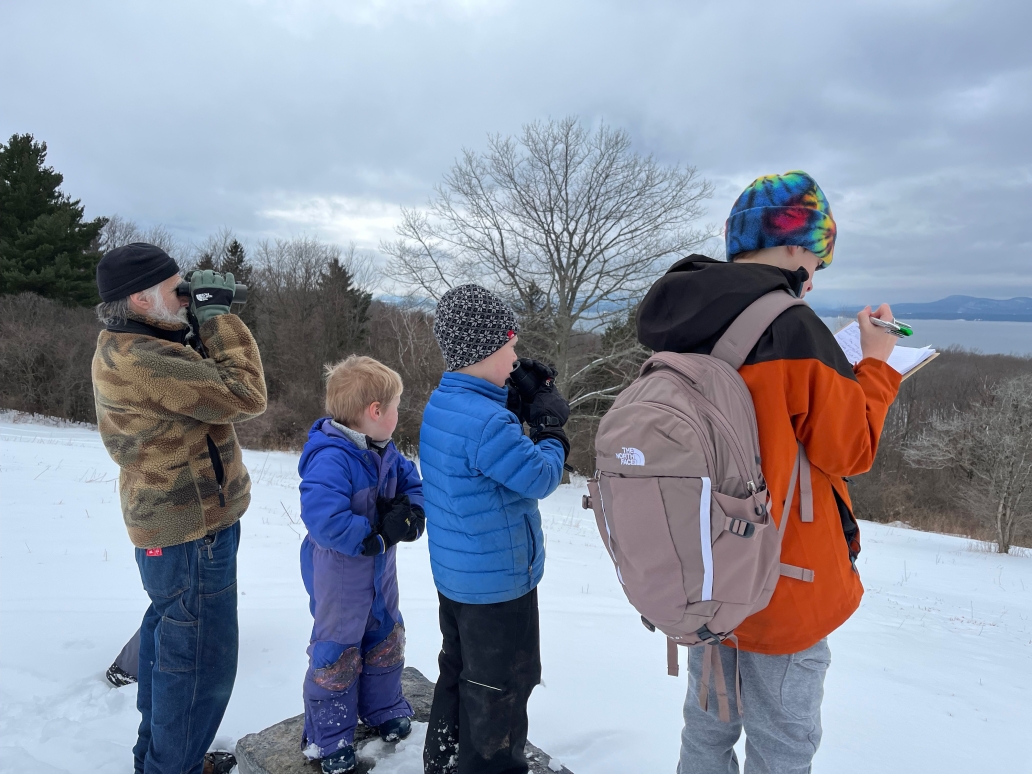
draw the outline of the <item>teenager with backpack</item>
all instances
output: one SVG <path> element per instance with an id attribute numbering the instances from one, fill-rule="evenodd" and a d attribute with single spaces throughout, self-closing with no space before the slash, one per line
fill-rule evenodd
<path id="1" fill-rule="evenodd" d="M 830 654 L 826 638 L 857 609 L 863 590 L 855 562 L 861 546 L 845 477 L 865 472 L 872 466 L 885 417 L 902 377 L 886 363 L 896 341 L 870 318 L 893 319 L 888 305 L 858 314 L 864 358 L 853 368 L 828 329 L 801 299 L 812 287 L 815 273 L 832 262 L 836 228 L 826 197 L 811 176 L 799 171 L 758 178 L 737 198 L 726 224 L 727 263 L 694 254 L 675 263 L 642 300 L 637 317 L 639 341 L 657 352 L 603 420 L 596 440 L 599 474 L 590 484 L 590 502 L 627 594 L 647 626 L 660 628 L 674 644 L 689 644 L 689 693 L 685 703 L 679 774 L 725 774 L 739 772 L 734 746 L 745 727 L 748 772 L 808 772 L 821 738 L 820 709 Z M 671 646 L 671 665 L 676 671 L 676 652 Z"/>

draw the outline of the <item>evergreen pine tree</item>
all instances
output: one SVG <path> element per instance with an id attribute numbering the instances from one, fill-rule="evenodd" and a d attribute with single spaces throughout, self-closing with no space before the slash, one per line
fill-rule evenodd
<path id="1" fill-rule="evenodd" d="M 335 256 L 327 264 L 320 277 L 319 287 L 320 297 L 318 308 L 323 316 L 323 344 L 326 348 L 325 361 L 332 362 L 358 351 L 366 344 L 369 334 L 369 311 L 372 295 L 354 286 L 354 278 L 347 265 Z"/>
<path id="2" fill-rule="evenodd" d="M 72 305 L 90 305 L 98 301 L 95 283 L 95 268 L 102 254 L 96 249 L 98 235 L 106 222 L 105 217 L 83 222 L 83 206 L 59 190 L 64 176 L 45 165 L 47 149 L 45 142 L 36 142 L 31 134 L 14 134 L 6 145 L 0 144 L 0 294 L 13 294 L 28 291 Z"/>
<path id="3" fill-rule="evenodd" d="M 247 285 L 251 283 L 252 267 L 247 260 L 244 248 L 235 237 L 226 247 L 218 270 L 223 273 L 229 272 L 233 274 L 236 282 Z"/>

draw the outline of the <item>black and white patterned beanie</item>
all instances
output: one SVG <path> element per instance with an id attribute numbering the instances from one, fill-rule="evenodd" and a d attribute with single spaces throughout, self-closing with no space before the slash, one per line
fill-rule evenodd
<path id="1" fill-rule="evenodd" d="M 436 310 L 433 331 L 446 362 L 446 370 L 453 371 L 477 363 L 497 351 L 519 332 L 519 325 L 515 313 L 502 299 L 490 291 L 475 284 L 467 284 L 450 289 L 441 297 Z"/>

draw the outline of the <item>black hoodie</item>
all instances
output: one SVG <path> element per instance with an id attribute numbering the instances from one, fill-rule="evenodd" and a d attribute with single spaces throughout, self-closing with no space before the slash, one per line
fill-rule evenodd
<path id="1" fill-rule="evenodd" d="M 654 351 L 709 354 L 716 342 L 739 314 L 760 297 L 775 290 L 782 289 L 797 297 L 810 276 L 804 267 L 791 271 L 764 264 L 722 262 L 702 255 L 691 255 L 678 261 L 651 287 L 637 312 L 638 340 Z M 746 365 L 767 360 L 817 358 L 848 378 L 854 378 L 852 368 L 829 330 L 809 307 L 795 306 L 783 313 L 764 334 L 746 360 Z"/>

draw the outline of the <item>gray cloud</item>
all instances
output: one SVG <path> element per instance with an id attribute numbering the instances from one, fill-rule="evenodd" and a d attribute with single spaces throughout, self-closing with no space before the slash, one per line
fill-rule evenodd
<path id="1" fill-rule="evenodd" d="M 803 167 L 816 177 L 828 195 L 841 229 L 835 263 L 821 277 L 816 302 L 928 300 L 955 292 L 995 296 L 1032 295 L 1032 238 L 1026 225 L 1032 198 L 1032 59 L 1026 37 L 1032 26 L 1032 5 L 1018 0 L 996 2 L 909 0 L 857 3 L 663 3 L 321 2 L 252 2 L 148 4 L 20 3 L 0 9 L 8 43 L 0 53 L 0 135 L 27 131 L 48 142 L 51 162 L 66 175 L 66 191 L 84 200 L 90 215 L 118 213 L 144 224 L 162 223 L 194 241 L 226 224 L 248 238 L 305 232 L 373 247 L 389 231 L 401 205 L 419 205 L 462 147 L 482 147 L 488 132 L 512 133 L 529 120 L 574 113 L 590 124 L 601 120 L 630 130 L 638 148 L 670 163 L 691 163 L 716 184 L 710 220 L 720 223 L 740 189 L 759 174 Z"/>

